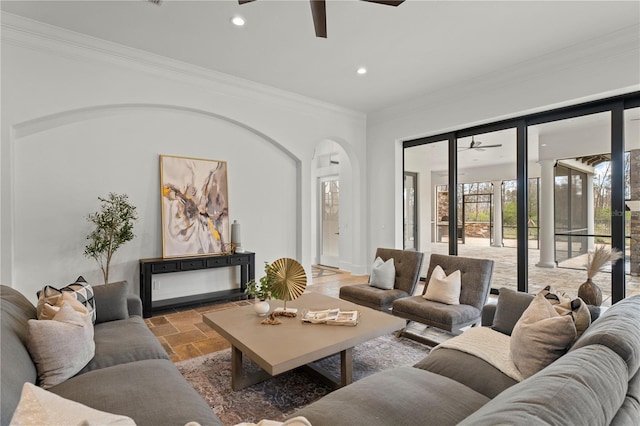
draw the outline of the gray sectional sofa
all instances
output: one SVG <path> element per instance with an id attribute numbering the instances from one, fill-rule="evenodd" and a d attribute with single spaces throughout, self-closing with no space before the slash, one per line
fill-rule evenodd
<path id="1" fill-rule="evenodd" d="M 95 356 L 83 370 L 73 377 L 47 390 L 62 397 L 101 411 L 130 417 L 138 426 L 184 425 L 191 421 L 203 425 L 222 425 L 208 405 L 180 374 L 157 339 L 144 323 L 140 299 L 122 292 L 121 283 L 93 287 L 97 317 L 94 328 Z M 19 402 L 24 382 L 37 383 L 37 372 L 26 346 L 27 321 L 36 318 L 36 309 L 31 302 L 16 290 L 6 286 L 0 286 L 1 312 L 1 350 L 0 359 L 2 364 L 1 385 L 1 426 L 8 425 Z"/>
<path id="2" fill-rule="evenodd" d="M 438 349 L 414 366 L 387 370 L 365 378 L 332 393 L 296 412 L 292 416 L 305 416 L 314 426 L 347 425 L 353 426 L 392 425 L 534 425 L 538 424 L 561 425 L 640 425 L 640 296 L 633 296 L 617 303 L 596 320 L 579 339 L 575 341 L 567 353 L 545 368 L 521 382 L 517 382 L 483 360 L 463 351 L 452 349 Z M 493 310 L 482 318 L 491 323 Z"/>

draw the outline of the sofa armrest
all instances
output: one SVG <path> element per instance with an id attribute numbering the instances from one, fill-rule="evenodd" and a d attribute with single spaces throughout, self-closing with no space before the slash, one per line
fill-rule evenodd
<path id="1" fill-rule="evenodd" d="M 127 298 L 127 305 L 129 316 L 142 316 L 142 304 L 141 300 L 138 296 L 134 295 L 128 295 Z"/>
<path id="2" fill-rule="evenodd" d="M 493 303 L 489 303 L 484 305 L 482 310 L 481 325 L 484 326 L 492 326 L 493 324 L 494 319 L 497 305 Z"/>

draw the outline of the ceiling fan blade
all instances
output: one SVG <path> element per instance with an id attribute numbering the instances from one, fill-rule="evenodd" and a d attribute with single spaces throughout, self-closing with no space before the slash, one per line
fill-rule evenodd
<path id="1" fill-rule="evenodd" d="M 256 0 L 238 0 L 238 3 L 241 5 L 255 1 Z"/>
<path id="2" fill-rule="evenodd" d="M 325 0 L 310 0 L 311 7 L 316 37 L 327 38 L 326 19 L 326 4 Z"/>
<path id="3" fill-rule="evenodd" d="M 380 4 L 392 6 L 398 6 L 404 2 L 406 0 L 361 0 L 364 1 Z"/>
<path id="4" fill-rule="evenodd" d="M 502 147 L 502 144 L 496 144 L 492 145 L 483 145 L 482 148 L 491 148 Z"/>

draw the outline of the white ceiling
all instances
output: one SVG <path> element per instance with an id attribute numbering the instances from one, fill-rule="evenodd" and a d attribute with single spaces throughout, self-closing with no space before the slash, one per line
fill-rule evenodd
<path id="1" fill-rule="evenodd" d="M 308 0 L 261 0 L 240 6 L 236 0 L 199 1 L 165 0 L 158 6 L 144 0 L 12 1 L 3 0 L 0 7 L 4 11 L 253 81 L 363 112 L 372 112 L 423 96 L 439 88 L 450 86 L 529 61 L 640 24 L 640 1 L 535 1 L 440 1 L 408 0 L 397 8 L 355 0 L 327 0 L 327 39 L 315 38 L 310 8 Z M 242 14 L 248 22 L 244 28 L 237 28 L 230 24 L 230 17 Z M 370 71 L 362 77 L 354 72 L 360 66 L 366 66 Z"/>

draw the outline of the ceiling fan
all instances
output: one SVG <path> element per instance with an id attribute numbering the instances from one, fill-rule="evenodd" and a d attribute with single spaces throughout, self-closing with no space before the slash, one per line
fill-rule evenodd
<path id="1" fill-rule="evenodd" d="M 458 152 L 469 150 L 474 150 L 483 151 L 487 148 L 493 148 L 502 147 L 502 144 L 484 145 L 483 146 L 481 141 L 477 141 L 477 143 L 474 139 L 474 136 L 472 136 L 472 139 L 468 147 L 458 148 Z"/>
<path id="2" fill-rule="evenodd" d="M 326 19 L 326 0 L 310 0 L 312 15 L 314 23 L 316 37 L 327 38 Z M 361 0 L 369 2 L 392 6 L 398 6 L 406 0 Z M 241 5 L 255 1 L 256 0 L 238 0 L 239 4 Z"/>

